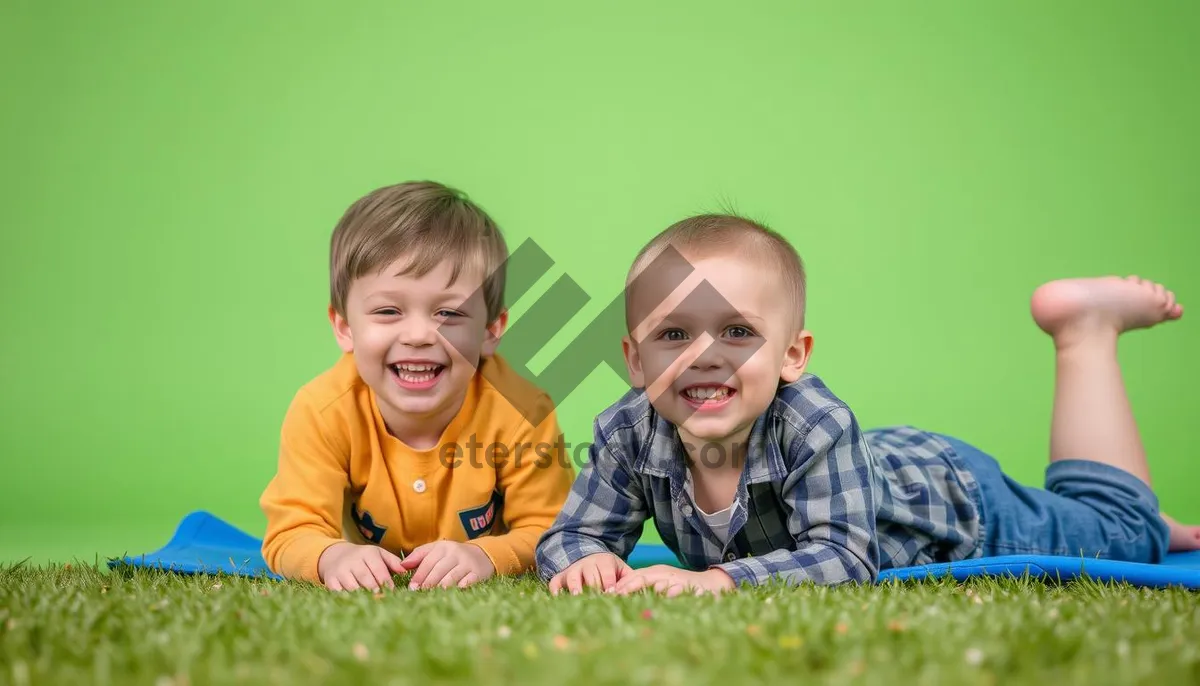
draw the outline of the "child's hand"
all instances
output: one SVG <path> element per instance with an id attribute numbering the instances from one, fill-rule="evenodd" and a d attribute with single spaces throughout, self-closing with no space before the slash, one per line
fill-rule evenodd
<path id="1" fill-rule="evenodd" d="M 382 586 L 393 589 L 392 573 L 400 573 L 404 571 L 399 557 L 380 547 L 373 545 L 360 545 L 348 542 L 339 542 L 328 547 L 321 555 L 318 562 L 318 574 L 328 589 L 335 591 L 344 590 L 348 591 L 364 588 L 376 590 Z"/>
<path id="2" fill-rule="evenodd" d="M 609 553 L 595 553 L 578 560 L 550 579 L 549 588 L 552 595 L 557 595 L 564 585 L 572 595 L 578 595 L 586 587 L 596 588 L 607 591 L 633 569 L 626 562 L 616 555 Z"/>
<path id="3" fill-rule="evenodd" d="M 416 570 L 410 581 L 409 588 L 412 590 L 432 588 L 436 586 L 447 588 L 455 586 L 463 588 L 491 577 L 495 571 L 494 565 L 482 549 L 472 544 L 449 541 L 439 541 L 418 546 L 400 563 L 405 570 Z"/>
<path id="4" fill-rule="evenodd" d="M 686 591 L 699 595 L 710 593 L 717 594 L 734 589 L 735 585 L 731 577 L 719 568 L 714 568 L 701 572 L 693 572 L 666 565 L 656 565 L 628 572 L 612 589 L 613 593 L 625 595 L 646 588 L 650 588 L 659 593 L 665 593 L 667 597 L 676 596 Z"/>

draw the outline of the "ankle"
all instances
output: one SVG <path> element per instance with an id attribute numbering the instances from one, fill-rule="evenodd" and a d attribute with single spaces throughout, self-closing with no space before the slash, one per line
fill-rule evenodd
<path id="1" fill-rule="evenodd" d="M 1051 337 L 1058 353 L 1072 353 L 1076 351 L 1114 351 L 1122 330 L 1108 321 L 1083 321 L 1074 326 L 1065 327 L 1055 332 Z"/>

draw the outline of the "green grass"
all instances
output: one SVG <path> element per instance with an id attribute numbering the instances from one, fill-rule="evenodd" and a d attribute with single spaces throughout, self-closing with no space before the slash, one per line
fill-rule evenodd
<path id="1" fill-rule="evenodd" d="M 234 577 L 182 576 L 136 570 L 113 573 L 90 566 L 0 566 L 0 684 L 88 683 L 213 684 L 432 684 L 436 683 L 661 686 L 743 683 L 773 684 L 896 683 L 945 684 L 1047 683 L 1056 685 L 1200 683 L 1200 594 L 1179 590 L 1154 591 L 1088 582 L 1058 586 L 1027 579 L 980 579 L 959 586 L 949 581 L 835 588 L 759 588 L 720 598 L 607 597 L 595 594 L 553 597 L 532 578 L 497 580 L 463 591 L 332 594 L 311 586 Z"/>

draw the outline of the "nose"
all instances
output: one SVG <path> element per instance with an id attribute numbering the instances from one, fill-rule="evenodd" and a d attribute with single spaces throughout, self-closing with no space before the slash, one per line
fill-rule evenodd
<path id="1" fill-rule="evenodd" d="M 412 347 L 426 347 L 434 344 L 437 339 L 436 335 L 438 323 L 425 317 L 407 317 L 399 327 L 398 341 L 404 345 Z"/>
<path id="2" fill-rule="evenodd" d="M 719 368 L 724 365 L 724 360 L 719 342 L 711 336 L 706 333 L 697 340 L 696 346 L 701 347 L 701 351 L 697 357 L 691 362 L 690 368 L 694 370 L 707 370 Z"/>

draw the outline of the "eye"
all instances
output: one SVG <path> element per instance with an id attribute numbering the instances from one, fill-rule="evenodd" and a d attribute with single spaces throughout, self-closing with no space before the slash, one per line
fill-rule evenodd
<path id="1" fill-rule="evenodd" d="M 397 308 L 391 307 L 383 307 L 377 309 L 372 312 L 372 314 L 387 316 L 396 316 L 400 314 L 400 312 Z"/>
<path id="2" fill-rule="evenodd" d="M 461 313 L 453 310 L 446 309 L 442 309 L 437 312 L 438 316 L 449 318 L 465 316 Z"/>
<path id="3" fill-rule="evenodd" d="M 671 341 L 681 341 L 686 339 L 687 335 L 683 330 L 675 328 L 671 329 L 668 329 L 662 332 L 659 336 L 660 339 Z"/>
<path id="4" fill-rule="evenodd" d="M 744 338 L 753 336 L 754 332 L 745 326 L 735 325 L 726 330 L 732 338 Z"/>

